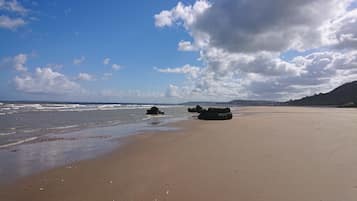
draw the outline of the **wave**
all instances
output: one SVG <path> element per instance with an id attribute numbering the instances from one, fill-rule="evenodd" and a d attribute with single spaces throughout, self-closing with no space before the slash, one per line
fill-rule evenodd
<path id="1" fill-rule="evenodd" d="M 30 129 L 22 130 L 23 133 L 31 133 L 36 132 L 42 130 L 38 128 L 39 129 Z"/>
<path id="2" fill-rule="evenodd" d="M 164 118 L 168 118 L 173 116 L 171 115 L 146 115 L 146 117 L 141 119 L 144 121 L 153 119 Z"/>
<path id="3" fill-rule="evenodd" d="M 0 136 L 6 136 L 11 135 L 17 133 L 15 132 L 10 132 L 8 133 L 0 133 Z"/>
<path id="4" fill-rule="evenodd" d="M 117 125 L 122 123 L 122 121 L 118 120 L 111 120 L 113 121 L 108 121 L 105 123 L 103 124 L 112 125 Z"/>
<path id="5" fill-rule="evenodd" d="M 21 144 L 28 142 L 33 141 L 39 138 L 37 137 L 32 137 L 28 138 L 25 139 L 21 140 L 20 140 L 16 142 L 8 143 L 9 144 L 0 145 L 0 149 L 9 147 Z"/>
<path id="6" fill-rule="evenodd" d="M 60 126 L 56 127 L 48 128 L 48 130 L 59 130 L 73 128 L 79 127 L 79 125 L 69 125 L 67 126 Z"/>
<path id="7" fill-rule="evenodd" d="M 108 110 L 134 109 L 146 109 L 155 106 L 151 104 L 54 104 L 50 103 L 42 104 L 38 103 L 34 104 L 25 103 L 27 104 L 9 103 L 0 105 L 0 114 L 11 114 L 20 112 L 43 111 L 73 111 L 78 112 L 85 111 Z M 179 105 L 156 105 L 157 106 L 163 108 L 175 107 L 179 107 Z"/>

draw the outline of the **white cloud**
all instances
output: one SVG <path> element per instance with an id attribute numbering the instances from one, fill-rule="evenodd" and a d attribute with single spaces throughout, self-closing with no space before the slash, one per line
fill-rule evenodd
<path id="1" fill-rule="evenodd" d="M 353 9 L 353 10 L 346 11 L 345 13 L 332 20 L 328 21 L 321 29 L 323 34 L 323 39 L 325 43 L 336 48 L 341 49 L 356 49 L 357 47 L 357 9 Z"/>
<path id="2" fill-rule="evenodd" d="M 236 98 L 272 99 L 285 100 L 300 97 L 306 95 L 310 95 L 317 92 L 325 92 L 343 83 L 357 79 L 357 52 L 342 53 L 331 51 L 318 52 L 303 56 L 296 57 L 289 62 L 263 57 L 260 55 L 253 56 L 250 63 L 238 58 L 232 62 L 223 58 L 218 59 L 218 63 L 210 62 L 208 66 L 201 71 L 200 76 L 191 83 L 191 93 L 198 93 L 204 96 L 217 96 L 230 99 Z M 236 67 L 234 62 L 238 62 Z M 222 64 L 223 61 L 229 62 Z"/>
<path id="3" fill-rule="evenodd" d="M 179 89 L 180 90 L 177 86 L 173 85 L 170 84 L 165 94 L 166 97 L 173 98 L 179 98 L 181 97 L 180 93 Z"/>
<path id="4" fill-rule="evenodd" d="M 20 54 L 18 55 L 13 58 L 13 62 L 14 68 L 18 71 L 24 72 L 27 71 L 26 63 L 27 61 L 27 55 L 25 54 Z"/>
<path id="5" fill-rule="evenodd" d="M 53 71 L 51 68 L 36 68 L 35 73 L 33 74 L 24 74 L 20 76 L 17 76 L 13 79 L 17 90 L 27 93 L 46 94 L 60 94 L 73 93 L 80 90 L 80 86 L 75 82 L 71 81 L 68 77 L 58 72 Z"/>
<path id="6" fill-rule="evenodd" d="M 0 63 L 0 66 L 9 67 L 7 68 L 12 68 L 19 72 L 26 72 L 27 70 L 26 63 L 29 55 L 21 53 L 13 57 L 7 57 L 2 59 Z"/>
<path id="7" fill-rule="evenodd" d="M 104 58 L 103 63 L 104 65 L 108 65 L 109 64 L 111 59 L 109 58 Z"/>
<path id="8" fill-rule="evenodd" d="M 268 52 L 260 52 L 253 54 L 230 53 L 216 48 L 210 48 L 201 52 L 201 58 L 207 62 L 207 69 L 214 72 L 218 76 L 225 76 L 230 74 L 249 73 L 255 73 L 268 76 L 289 75 L 295 76 L 301 74 L 303 70 L 299 67 L 295 66 L 288 62 L 284 61 L 279 58 L 277 54 Z"/>
<path id="9" fill-rule="evenodd" d="M 282 2 L 278 0 L 270 0 L 262 2 L 258 0 L 243 1 L 223 0 L 216 0 L 213 5 L 207 1 L 197 1 L 193 6 L 184 4 L 180 2 L 173 9 L 164 11 L 159 14 L 155 15 L 155 25 L 161 27 L 176 24 L 182 24 L 194 38 L 197 44 L 203 43 L 203 40 L 208 45 L 225 49 L 231 52 L 279 51 L 286 50 L 291 48 L 298 49 L 316 47 L 322 43 L 322 37 L 321 26 L 331 19 L 335 19 L 345 12 L 351 0 L 315 0 L 311 1 L 303 0 L 291 0 Z"/>
<path id="10" fill-rule="evenodd" d="M 93 76 L 87 73 L 79 73 L 77 78 L 78 80 L 89 81 L 94 80 Z"/>
<path id="11" fill-rule="evenodd" d="M 0 0 L 0 11 L 5 11 L 6 15 L 2 14 L 0 17 L 0 28 L 15 30 L 19 27 L 23 26 L 27 24 L 26 20 L 24 16 L 28 13 L 29 10 L 24 7 L 16 0 Z M 22 15 L 19 18 L 18 15 Z"/>
<path id="12" fill-rule="evenodd" d="M 63 68 L 63 64 L 59 64 L 51 63 L 50 64 L 46 64 L 45 68 L 50 68 L 56 70 Z"/>
<path id="13" fill-rule="evenodd" d="M 0 18 L 0 28 L 11 29 L 9 30 L 14 30 L 19 27 L 24 25 L 27 23 L 21 18 L 11 18 L 7 16 L 3 15 L 1 15 Z"/>
<path id="14" fill-rule="evenodd" d="M 145 102 L 143 103 L 162 101 L 162 98 L 166 95 L 162 93 L 156 91 L 152 91 L 144 90 L 146 91 L 136 90 L 120 90 L 110 89 L 106 89 L 101 91 L 97 94 L 97 96 L 104 97 L 106 100 L 111 101 L 116 101 L 120 100 L 123 102 L 134 102 L 132 101 L 139 102 Z"/>
<path id="15" fill-rule="evenodd" d="M 4 10 L 21 14 L 25 15 L 28 11 L 29 10 L 25 8 L 16 0 L 0 0 L 0 10 Z"/>
<path id="16" fill-rule="evenodd" d="M 113 74 L 111 73 L 104 73 L 102 77 L 103 80 L 107 80 L 113 76 Z"/>
<path id="17" fill-rule="evenodd" d="M 86 58 L 83 56 L 79 57 L 81 58 L 76 58 L 73 60 L 73 64 L 78 65 L 83 63 L 84 62 Z"/>
<path id="18" fill-rule="evenodd" d="M 155 26 L 160 27 L 181 26 L 192 36 L 193 42 L 183 41 L 179 43 L 179 50 L 194 50 L 199 51 L 203 66 L 197 71 L 195 79 L 190 78 L 180 87 L 169 86 L 169 91 L 185 91 L 180 96 L 223 99 L 242 98 L 283 99 L 310 94 L 331 89 L 341 83 L 357 79 L 356 55 L 357 34 L 356 23 L 357 19 L 356 9 L 348 8 L 352 0 L 291 0 L 287 1 L 273 0 L 264 1 L 254 0 L 246 1 L 224 0 L 215 0 L 213 4 L 207 1 L 196 1 L 193 6 L 180 3 L 170 10 L 162 11 L 155 16 Z M 289 50 L 307 51 L 313 52 L 305 56 L 299 56 L 287 61 L 280 58 Z M 184 73 L 182 67 L 172 69 L 155 69 L 161 72 L 172 73 Z"/>
<path id="19" fill-rule="evenodd" d="M 173 22 L 172 15 L 170 11 L 167 11 L 165 10 L 161 12 L 161 13 L 154 16 L 155 18 L 155 25 L 158 27 L 171 26 Z"/>
<path id="20" fill-rule="evenodd" d="M 119 70 L 123 67 L 121 65 L 117 64 L 113 64 L 112 67 L 113 70 Z"/>
<path id="21" fill-rule="evenodd" d="M 185 41 L 181 40 L 178 45 L 178 50 L 183 51 L 195 51 L 198 49 L 189 41 Z"/>
<path id="22" fill-rule="evenodd" d="M 178 21 L 181 20 L 183 21 L 185 26 L 187 26 L 190 24 L 194 23 L 195 19 L 201 14 L 208 8 L 211 6 L 208 1 L 204 0 L 199 0 L 198 2 L 197 0 L 193 6 L 190 5 L 186 6 L 183 3 L 179 2 L 176 7 L 175 7 L 170 10 L 166 10 L 162 11 L 154 16 L 155 20 L 155 25 L 158 27 L 171 26 Z"/>
<path id="23" fill-rule="evenodd" d="M 192 78 L 196 78 L 199 74 L 200 72 L 200 68 L 195 66 L 192 66 L 188 64 L 187 64 L 183 66 L 178 68 L 167 68 L 163 69 L 155 67 L 154 66 L 154 70 L 155 70 L 162 73 L 171 73 L 186 74 L 192 77 Z"/>

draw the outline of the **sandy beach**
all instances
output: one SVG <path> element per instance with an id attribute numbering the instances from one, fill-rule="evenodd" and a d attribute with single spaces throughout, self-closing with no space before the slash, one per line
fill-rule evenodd
<path id="1" fill-rule="evenodd" d="M 165 200 L 190 201 L 207 200 L 234 201 L 238 200 L 249 201 L 357 201 L 357 110 L 353 109 L 286 107 L 245 107 L 230 121 L 209 121 L 191 120 L 175 123 L 181 130 L 156 133 L 147 133 L 128 138 L 128 143 L 112 153 L 94 159 L 82 161 L 27 177 L 7 185 L 0 186 L 0 200 L 9 201 L 113 201 L 141 201 L 145 200 L 158 201 Z"/>

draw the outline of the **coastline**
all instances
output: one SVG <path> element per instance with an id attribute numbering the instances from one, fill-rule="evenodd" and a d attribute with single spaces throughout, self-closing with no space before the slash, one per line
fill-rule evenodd
<path id="1" fill-rule="evenodd" d="M 268 201 L 299 200 L 340 200 L 351 201 L 357 199 L 357 160 L 354 156 L 357 150 L 357 136 L 355 136 L 357 111 L 347 109 L 290 107 L 244 107 L 240 109 L 240 114 L 230 121 L 200 121 L 192 120 L 177 122 L 172 125 L 183 129 L 173 131 L 149 132 L 125 138 L 129 142 L 112 152 L 96 158 L 77 162 L 66 166 L 53 169 L 18 180 L 12 184 L 0 186 L 0 196 L 6 200 L 200 200 L 264 200 Z"/>
<path id="2" fill-rule="evenodd" d="M 189 117 L 173 117 L 161 116 L 159 117 L 147 117 L 141 122 L 108 126 L 100 126 L 65 132 L 56 132 L 45 135 L 33 137 L 13 143 L 8 146 L 0 147 L 0 161 L 2 161 L 0 167 L 0 185 L 10 184 L 19 179 L 44 172 L 51 169 L 65 166 L 77 161 L 87 160 L 102 156 L 112 152 L 113 150 L 118 149 L 126 143 L 131 136 L 154 132 L 157 133 L 179 129 L 172 126 L 177 122 L 186 121 Z"/>

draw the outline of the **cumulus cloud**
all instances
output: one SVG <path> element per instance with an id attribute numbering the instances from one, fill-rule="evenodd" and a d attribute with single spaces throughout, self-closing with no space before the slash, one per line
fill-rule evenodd
<path id="1" fill-rule="evenodd" d="M 80 86 L 75 82 L 71 81 L 68 77 L 58 72 L 54 71 L 50 68 L 36 68 L 35 73 L 31 74 L 25 74 L 18 76 L 14 77 L 14 82 L 17 90 L 27 93 L 44 94 L 59 94 L 72 93 L 79 90 Z"/>
<path id="2" fill-rule="evenodd" d="M 16 56 L 13 59 L 14 68 L 18 71 L 25 72 L 23 71 L 27 71 L 26 63 L 27 59 L 27 55 L 25 54 L 20 54 Z"/>
<path id="3" fill-rule="evenodd" d="M 201 41 L 206 41 L 209 45 L 222 48 L 234 52 L 276 51 L 281 51 L 289 49 L 298 49 L 315 47 L 322 44 L 322 35 L 321 30 L 322 26 L 330 20 L 335 19 L 342 15 L 346 10 L 351 0 L 292 0 L 286 1 L 274 0 L 270 0 L 262 2 L 258 0 L 244 1 L 222 0 L 216 0 L 213 5 L 207 1 L 197 1 L 193 6 L 184 4 L 179 2 L 173 9 L 163 11 L 155 16 L 155 24 L 160 27 L 169 26 L 182 23 L 189 33 L 193 35 L 195 40 Z"/>
<path id="4" fill-rule="evenodd" d="M 110 62 L 110 58 L 104 58 L 103 63 L 104 65 L 108 65 Z"/>
<path id="5" fill-rule="evenodd" d="M 116 101 L 120 100 L 124 102 L 134 102 L 132 101 L 139 102 L 146 102 L 144 103 L 151 102 L 156 102 L 161 100 L 162 102 L 162 98 L 166 95 L 162 93 L 156 91 L 152 91 L 144 90 L 146 91 L 136 90 L 122 90 L 108 89 L 104 89 L 97 94 L 97 96 L 104 97 L 106 100 L 111 101 Z"/>
<path id="6" fill-rule="evenodd" d="M 323 31 L 325 43 L 326 43 L 338 49 L 356 49 L 357 47 L 357 9 L 353 9 L 346 12 L 342 15 L 330 21 L 323 27 Z"/>
<path id="7" fill-rule="evenodd" d="M 113 70 L 119 70 L 123 67 L 121 65 L 117 64 L 113 64 L 112 67 Z"/>
<path id="8" fill-rule="evenodd" d="M 7 15 L 3 14 L 0 17 L 0 28 L 8 29 L 11 30 L 15 30 L 19 27 L 23 26 L 27 23 L 24 17 L 28 12 L 29 10 L 22 6 L 23 5 L 16 0 L 0 0 L 0 11 L 5 11 Z M 20 15 L 21 17 L 18 16 Z"/>
<path id="9" fill-rule="evenodd" d="M 21 3 L 20 3 L 16 0 L 0 0 L 0 10 L 4 10 L 21 14 L 26 14 L 28 11 L 29 10 L 24 7 L 23 7 Z"/>
<path id="10" fill-rule="evenodd" d="M 76 58 L 73 60 L 73 64 L 78 65 L 83 63 L 84 62 L 86 58 L 83 56 L 79 57 L 81 58 Z"/>
<path id="11" fill-rule="evenodd" d="M 263 72 L 259 70 L 261 56 L 252 57 L 258 59 L 258 61 L 253 60 L 251 64 L 253 67 L 249 68 L 243 64 L 236 65 L 236 69 L 227 68 L 229 69 L 222 68 L 225 64 L 217 64 L 219 69 L 212 69 L 210 66 L 203 69 L 201 74 L 192 84 L 191 88 L 192 92 L 199 93 L 208 96 L 215 96 L 219 95 L 229 98 L 235 98 L 272 99 L 285 100 L 291 98 L 297 98 L 306 95 L 311 95 L 318 92 L 324 92 L 329 90 L 348 81 L 357 80 L 357 52 L 342 53 L 333 51 L 327 51 L 325 52 L 317 52 L 309 54 L 305 56 L 297 56 L 289 62 L 279 60 L 272 64 L 272 69 L 266 68 Z M 266 61 L 268 63 L 275 61 L 268 58 L 263 58 L 263 65 Z M 280 64 L 285 67 L 279 67 Z"/>
<path id="12" fill-rule="evenodd" d="M 192 5 L 186 5 L 179 3 L 172 9 L 162 11 L 154 16 L 156 27 L 182 26 L 192 38 L 193 42 L 185 41 L 179 41 L 178 50 L 199 51 L 202 64 L 195 79 L 190 79 L 179 88 L 185 91 L 186 96 L 194 96 L 224 98 L 252 98 L 275 99 L 286 99 L 290 97 L 300 96 L 328 90 L 342 83 L 356 79 L 356 55 L 357 33 L 356 24 L 357 18 L 356 9 L 350 6 L 354 0 L 268 0 L 263 2 L 258 0 L 216 0 L 211 2 L 202 0 L 196 2 Z M 183 68 L 175 69 L 156 69 L 161 72 L 172 73 L 183 73 Z M 290 59 L 284 60 L 282 56 L 293 49 L 296 53 Z"/>
<path id="13" fill-rule="evenodd" d="M 94 80 L 93 76 L 87 73 L 79 73 L 77 77 L 78 80 L 89 81 Z"/>
<path id="14" fill-rule="evenodd" d="M 163 69 L 155 67 L 154 66 L 154 70 L 155 70 L 162 73 L 171 73 L 186 74 L 192 77 L 193 78 L 197 78 L 200 72 L 200 68 L 195 66 L 192 66 L 188 64 L 185 65 L 181 67 L 175 68 L 167 68 Z"/>
<path id="15" fill-rule="evenodd" d="M 174 97 L 175 98 L 181 97 L 180 93 L 179 89 L 180 90 L 177 86 L 173 85 L 169 85 L 168 89 L 166 91 L 165 96 L 170 98 Z"/>
<path id="16" fill-rule="evenodd" d="M 1 15 L 0 18 L 0 28 L 11 29 L 9 30 L 14 30 L 19 27 L 24 25 L 27 23 L 21 18 L 11 18 L 7 16 L 3 15 Z"/>
<path id="17" fill-rule="evenodd" d="M 21 53 L 13 57 L 7 57 L 2 59 L 0 63 L 0 66 L 9 67 L 7 68 L 12 68 L 19 72 L 26 72 L 27 70 L 26 63 L 29 55 Z"/>
<path id="18" fill-rule="evenodd" d="M 50 64 L 46 64 L 45 68 L 46 66 L 46 68 L 50 68 L 54 70 L 57 70 L 63 68 L 63 64 L 59 64 L 51 63 Z"/>
<path id="19" fill-rule="evenodd" d="M 113 76 L 113 74 L 111 73 L 104 73 L 101 79 L 103 80 L 107 80 Z"/>
<path id="20" fill-rule="evenodd" d="M 189 41 L 185 41 L 181 40 L 178 44 L 178 50 L 183 51 L 195 51 L 198 49 Z"/>
<path id="21" fill-rule="evenodd" d="M 194 23 L 195 19 L 201 14 L 208 8 L 211 6 L 208 1 L 202 0 L 200 0 L 195 2 L 194 6 L 189 5 L 185 6 L 183 3 L 179 2 L 176 7 L 175 7 L 170 10 L 166 10 L 162 11 L 154 16 L 155 20 L 155 25 L 158 27 L 170 26 L 179 21 L 179 20 L 183 20 L 184 26 L 188 26 L 193 23 Z"/>
<path id="22" fill-rule="evenodd" d="M 267 52 L 261 52 L 253 54 L 230 53 L 222 50 L 222 49 L 211 48 L 201 52 L 201 56 L 207 63 L 207 69 L 214 72 L 218 76 L 224 76 L 229 74 L 250 73 L 254 73 L 268 76 L 291 75 L 296 76 L 302 73 L 303 69 L 281 59 L 276 54 Z"/>
<path id="23" fill-rule="evenodd" d="M 270 0 L 262 2 L 258 0 L 244 1 L 221 0 L 215 2 L 208 12 L 205 12 L 192 27 L 202 32 L 206 33 L 209 37 L 210 43 L 214 46 L 223 48 L 232 52 L 242 52 L 271 51 L 283 51 L 289 49 L 304 49 L 316 47 L 321 45 L 321 31 L 319 28 L 330 19 L 333 19 L 341 15 L 347 8 L 349 0 L 292 0 L 286 1 L 274 0 Z"/>

